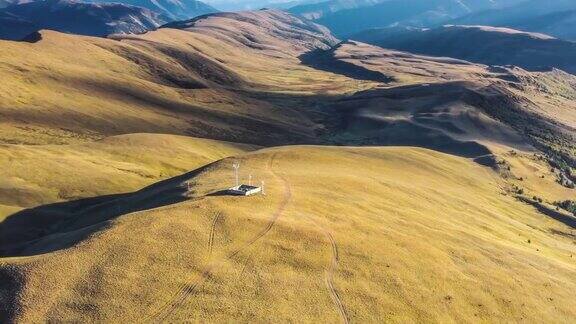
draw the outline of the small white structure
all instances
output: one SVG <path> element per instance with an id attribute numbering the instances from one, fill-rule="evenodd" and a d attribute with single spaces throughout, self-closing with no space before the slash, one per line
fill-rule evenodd
<path id="1" fill-rule="evenodd" d="M 249 196 L 257 194 L 263 191 L 261 187 L 247 185 L 241 184 L 243 185 L 236 186 L 229 189 L 228 188 L 228 193 L 233 194 L 231 195 L 245 196 Z"/>
<path id="2" fill-rule="evenodd" d="M 240 184 L 239 178 L 239 174 L 240 162 L 234 162 L 233 167 L 235 175 L 235 186 L 226 190 L 229 194 L 233 195 L 244 196 L 249 196 L 254 195 L 260 193 L 264 193 L 263 188 L 263 180 L 262 183 L 262 187 L 254 186 L 252 184 L 252 174 L 249 175 L 249 185 L 244 184 Z"/>

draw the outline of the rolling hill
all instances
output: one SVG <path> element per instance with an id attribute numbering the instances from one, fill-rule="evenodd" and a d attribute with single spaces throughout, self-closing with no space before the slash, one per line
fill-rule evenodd
<path id="1" fill-rule="evenodd" d="M 162 134 L 193 136 L 233 142 L 261 144 L 316 142 L 316 132 L 323 132 L 324 126 L 317 122 L 316 105 L 323 97 L 315 94 L 321 91 L 329 97 L 348 91 L 348 78 L 302 66 L 297 56 L 311 48 L 327 48 L 336 41 L 324 29 L 277 11 L 259 12 L 230 16 L 221 14 L 187 23 L 182 29 L 166 28 L 141 36 L 119 36 L 114 40 L 69 35 L 48 31 L 41 31 L 42 38 L 37 43 L 1 42 L 3 65 L 0 69 L 4 86 L 0 94 L 0 138 L 4 159 L 0 162 L 7 170 L 0 187 L 0 218 L 20 209 L 53 202 L 124 192 L 197 166 L 194 161 L 206 162 L 225 156 L 209 154 L 205 159 L 194 158 L 187 162 L 172 155 L 190 156 L 191 151 L 203 150 L 207 142 L 175 140 Z M 116 143 L 115 136 L 123 135 L 142 138 L 142 143 L 129 137 L 125 144 L 119 144 L 125 151 L 144 156 L 131 163 L 120 163 L 131 156 L 117 151 L 108 154 L 109 149 L 90 149 L 94 140 Z M 155 147 L 152 152 L 158 152 L 160 142 L 175 148 L 167 153 L 167 161 L 160 164 L 146 159 L 145 146 Z M 74 183 L 67 183 L 66 170 L 86 170 Z M 245 38 L 236 31 L 249 28 L 258 38 Z M 295 110 L 294 104 L 309 108 L 310 114 Z M 22 64 L 22 52 L 27 52 L 27 62 Z M 76 52 L 76 58 L 72 63 L 68 55 Z M 26 171 L 36 163 L 37 172 Z M 224 23 L 227 29 L 212 27 Z M 130 135 L 145 132 L 153 135 Z M 234 17 L 238 24 L 230 24 Z M 288 91 L 287 95 L 275 92 Z"/>
<path id="2" fill-rule="evenodd" d="M 115 193 L 132 191 L 165 178 L 174 176 L 216 160 L 229 156 L 252 150 L 254 146 L 173 135 L 153 134 L 131 134 L 108 137 L 99 141 L 65 146 L 57 145 L 37 145 L 31 146 L 5 145 L 1 147 L 2 157 L 0 164 L 9 167 L 3 170 L 0 185 L 0 205 L 18 208 L 32 207 L 62 201 L 66 201 Z M 7 215 L 0 211 L 0 219 Z M 74 177 L 69 176 L 73 171 Z"/>
<path id="3" fill-rule="evenodd" d="M 553 203 L 574 199 L 576 158 L 576 76 L 557 70 L 535 72 L 516 67 L 493 67 L 451 58 L 432 57 L 385 49 L 355 41 L 340 42 L 325 28 L 279 10 L 212 14 L 170 24 L 142 35 L 118 35 L 107 39 L 41 31 L 36 43 L 0 41 L 0 227 L 0 322 L 313 322 L 426 321 L 569 322 L 575 318 L 576 218 Z M 265 194 L 248 197 L 227 196 L 223 190 L 234 184 L 233 163 L 239 161 L 241 182 L 265 183 Z"/>
<path id="4" fill-rule="evenodd" d="M 564 164 L 563 169 L 570 175 L 574 174 L 572 170 L 576 165 L 576 154 L 574 126 L 576 120 L 575 85 L 576 77 L 558 70 L 540 73 L 532 73 L 518 68 L 488 67 L 455 59 L 430 57 L 388 50 L 354 41 L 341 43 L 327 51 L 319 51 L 306 56 L 302 61 L 317 68 L 360 78 L 367 78 L 378 75 L 388 86 L 359 91 L 352 96 L 343 98 L 332 106 L 338 114 L 336 138 L 348 143 L 371 145 L 412 145 L 421 146 L 455 154 L 477 158 L 487 153 L 486 148 L 493 152 L 492 144 L 503 145 L 510 149 L 526 150 L 525 143 L 545 152 L 557 167 Z"/>
<path id="5" fill-rule="evenodd" d="M 418 29 L 414 28 L 406 29 L 396 28 L 392 29 L 370 30 L 350 37 L 354 39 L 387 48 L 428 55 L 450 57 L 491 65 L 514 65 L 530 70 L 540 70 L 553 68 L 558 68 L 570 73 L 576 73 L 576 66 L 573 61 L 576 56 L 576 43 L 561 40 L 542 34 L 524 32 L 507 28 L 483 26 L 459 26 L 447 25 L 439 28 L 427 29 Z"/>
<path id="6" fill-rule="evenodd" d="M 230 183 L 230 160 L 226 160 L 130 194 L 55 206 L 3 222 L 1 230 L 30 232 L 37 216 L 56 212 L 64 218 L 19 253 L 29 257 L 6 259 L 1 281 L 21 289 L 20 298 L 4 297 L 16 306 L 7 311 L 21 321 L 110 321 L 119 318 L 129 321 L 182 321 L 191 320 L 224 321 L 233 318 L 238 321 L 311 321 L 321 317 L 331 321 L 368 320 L 416 321 L 425 320 L 490 320 L 515 321 L 524 318 L 565 322 L 575 317 L 572 293 L 576 274 L 575 249 L 569 226 L 542 215 L 533 208 L 501 192 L 499 177 L 481 166 L 465 159 L 415 148 L 358 148 L 290 147 L 260 151 L 238 157 L 244 168 L 268 183 L 267 195 L 248 198 L 210 195 Z M 569 225 L 573 218 L 563 216 Z M 189 182 L 193 189 L 185 192 Z"/>
<path id="7" fill-rule="evenodd" d="M 235 142 L 266 143 L 293 143 L 313 137 L 316 127 L 313 121 L 293 109 L 249 93 L 256 91 L 271 92 L 289 88 L 296 92 L 291 100 L 315 100 L 309 94 L 319 89 L 336 93 L 346 91 L 345 77 L 317 71 L 301 65 L 297 54 L 315 48 L 327 48 L 335 39 L 326 37 L 324 28 L 311 29 L 312 25 L 278 11 L 259 12 L 245 14 L 250 20 L 242 21 L 219 15 L 189 23 L 187 29 L 165 28 L 140 36 L 120 36 L 114 39 L 105 39 L 68 35 L 47 31 L 42 32 L 42 40 L 36 43 L 2 42 L 2 59 L 4 63 L 0 69 L 3 82 L 0 111 L 3 122 L 0 126 L 0 142 L 15 144 L 37 144 L 70 143 L 129 133 L 147 132 L 208 137 Z M 253 35 L 237 33 L 238 28 L 249 28 Z M 27 52 L 27 64 L 21 64 L 21 52 Z M 73 51 L 77 58 L 71 63 L 68 56 Z M 224 23 L 224 28 L 213 27 Z"/>
<path id="8" fill-rule="evenodd" d="M 140 36 L 119 36 L 114 39 L 93 38 L 42 31 L 42 38 L 36 43 L 2 42 L 2 77 L 0 139 L 4 158 L 0 163 L 8 169 L 1 186 L 0 213 L 6 215 L 17 209 L 61 201 L 124 192 L 197 166 L 194 161 L 208 162 L 226 156 L 209 154 L 203 159 L 193 156 L 188 163 L 173 155 L 191 156 L 191 152 L 202 150 L 211 143 L 191 139 L 187 141 L 170 135 L 191 136 L 215 139 L 218 146 L 231 146 L 220 141 L 266 145 L 317 142 L 316 134 L 326 128 L 317 121 L 316 105 L 324 98 L 316 93 L 323 91 L 328 98 L 348 91 L 349 78 L 302 66 L 297 55 L 313 48 L 329 48 L 336 40 L 324 29 L 277 11 L 260 11 L 240 14 L 219 14 Z M 165 152 L 166 162 L 151 162 L 152 157 L 160 154 L 159 144 L 175 150 Z M 86 170 L 69 184 L 65 170 Z M 238 30 L 246 30 L 259 37 L 243 37 Z M 114 150 L 103 143 L 114 143 L 124 150 Z M 21 64 L 21 52 L 27 52 L 27 63 Z M 305 107 L 309 112 L 293 109 L 294 105 Z M 76 59 L 71 63 L 68 55 L 76 52 Z M 145 146 L 155 147 L 149 154 L 145 152 Z M 37 172 L 26 171 L 34 164 Z M 133 158 L 137 159 L 130 163 L 120 163 Z M 239 151 L 226 150 L 228 155 Z M 215 24 L 227 27 L 215 29 Z M 242 144 L 233 144 L 242 147 L 252 147 Z M 138 133 L 156 133 L 145 136 Z"/>

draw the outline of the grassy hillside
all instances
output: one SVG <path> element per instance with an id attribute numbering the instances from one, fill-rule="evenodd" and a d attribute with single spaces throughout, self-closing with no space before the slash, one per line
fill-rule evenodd
<path id="1" fill-rule="evenodd" d="M 38 144 L 71 143 L 102 138 L 108 136 L 140 132 L 164 133 L 214 138 L 231 141 L 270 144 L 310 141 L 315 124 L 293 108 L 278 107 L 249 95 L 253 91 L 270 91 L 295 92 L 304 97 L 317 92 L 339 94 L 347 91 L 347 78 L 315 70 L 299 64 L 297 53 L 318 46 L 324 47 L 322 30 L 312 33 L 306 25 L 298 27 L 298 21 L 281 21 L 270 27 L 270 21 L 282 14 L 273 11 L 260 13 L 260 19 L 246 25 L 257 24 L 253 31 L 262 37 L 247 44 L 232 41 L 227 32 L 211 27 L 207 33 L 204 26 L 231 19 L 217 17 L 198 21 L 199 27 L 186 30 L 167 28 L 141 36 L 129 37 L 118 40 L 73 36 L 47 31 L 42 31 L 42 39 L 36 43 L 0 42 L 2 47 L 0 73 L 3 85 L 0 95 L 0 142 L 7 143 Z M 309 37 L 295 41 L 285 35 L 265 34 L 271 29 L 292 29 L 292 38 L 302 34 Z M 26 53 L 27 60 L 23 63 L 21 53 Z M 74 53 L 74 60 L 70 60 L 70 53 Z"/>
<path id="2" fill-rule="evenodd" d="M 253 146 L 171 135 L 145 134 L 133 134 L 111 137 L 91 143 L 64 145 L 37 145 L 33 146 L 7 145 L 0 146 L 0 204 L 7 207 L 0 207 L 0 217 L 12 211 L 8 206 L 17 207 L 33 207 L 39 205 L 115 193 L 132 191 L 162 179 L 172 177 L 210 162 L 232 155 L 251 150 Z"/>
<path id="3" fill-rule="evenodd" d="M 574 175 L 576 102 L 574 77 L 558 70 L 535 73 L 512 67 L 491 67 L 449 58 L 434 58 L 383 49 L 352 41 L 329 47 L 336 42 L 326 29 L 278 11 L 264 10 L 255 12 L 211 15 L 172 25 L 144 35 L 101 39 L 44 32 L 37 43 L 0 42 L 0 225 L 0 322 L 130 322 L 237 321 L 251 322 L 372 321 L 499 321 L 567 322 L 576 317 L 573 294 L 576 276 L 575 219 L 552 205 L 556 201 L 572 200 L 575 191 L 560 183 Z M 241 180 L 265 181 L 266 195 L 242 198 L 223 195 L 221 190 L 233 185 L 232 161 L 241 161 Z M 289 143 L 325 146 L 279 146 Z"/>
<path id="4" fill-rule="evenodd" d="M 130 321 L 311 321 L 321 319 L 332 321 L 426 321 L 568 321 L 576 316 L 573 295 L 576 272 L 574 228 L 556 221 L 502 191 L 498 174 L 465 159 L 421 149 L 403 148 L 346 148 L 290 147 L 259 151 L 237 157 L 242 162 L 243 178 L 249 173 L 267 182 L 266 195 L 244 198 L 209 195 L 231 184 L 230 159 L 135 193 L 81 206 L 20 253 L 30 257 L 3 259 L 2 273 L 5 284 L 21 288 L 17 298 L 3 290 L 9 314 L 20 321 L 108 321 L 120 318 Z M 139 200 L 158 205 L 177 203 L 138 213 Z M 102 224 L 92 223 L 103 220 L 104 210 L 121 210 L 120 215 Z M 65 248 L 80 237 L 87 237 L 81 244 Z M 192 184 L 192 190 L 185 193 L 186 183 Z M 181 194 L 190 198 L 182 202 Z"/>
<path id="5" fill-rule="evenodd" d="M 340 100 L 331 106 L 338 117 L 333 123 L 332 134 L 327 138 L 334 143 L 362 145 L 409 145 L 425 147 L 453 154 L 475 158 L 495 152 L 493 145 L 502 146 L 509 150 L 519 150 L 529 153 L 542 153 L 549 162 L 548 168 L 560 169 L 564 174 L 562 178 L 574 178 L 576 167 L 576 102 L 574 95 L 574 76 L 558 70 L 534 73 L 512 67 L 489 67 L 449 58 L 436 58 L 388 50 L 353 41 L 342 43 L 328 51 L 318 51 L 305 55 L 304 62 L 316 68 L 364 79 L 372 79 L 374 75 L 385 81 L 385 85 L 356 93 Z"/>

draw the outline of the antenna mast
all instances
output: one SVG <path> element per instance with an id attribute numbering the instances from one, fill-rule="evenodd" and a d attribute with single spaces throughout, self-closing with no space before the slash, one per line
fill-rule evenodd
<path id="1" fill-rule="evenodd" d="M 236 161 L 236 162 L 233 163 L 233 167 L 235 171 L 235 178 L 236 186 L 239 186 L 239 176 L 238 172 L 240 165 L 240 163 Z"/>

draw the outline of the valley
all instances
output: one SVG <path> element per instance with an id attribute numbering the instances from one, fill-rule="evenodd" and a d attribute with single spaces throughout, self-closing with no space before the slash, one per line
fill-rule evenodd
<path id="1" fill-rule="evenodd" d="M 554 204 L 576 200 L 576 77 L 559 69 L 540 71 L 390 50 L 353 40 L 341 41 L 326 28 L 282 11 L 269 9 L 235 13 L 216 13 L 171 23 L 141 35 L 120 35 L 98 38 L 41 30 L 34 42 L 0 41 L 0 313 L 0 322 L 316 322 L 452 322 L 568 322 L 576 317 L 576 215 Z M 221 194 L 234 183 L 232 163 L 240 163 L 240 181 L 266 181 L 265 195 L 238 197 Z"/>

